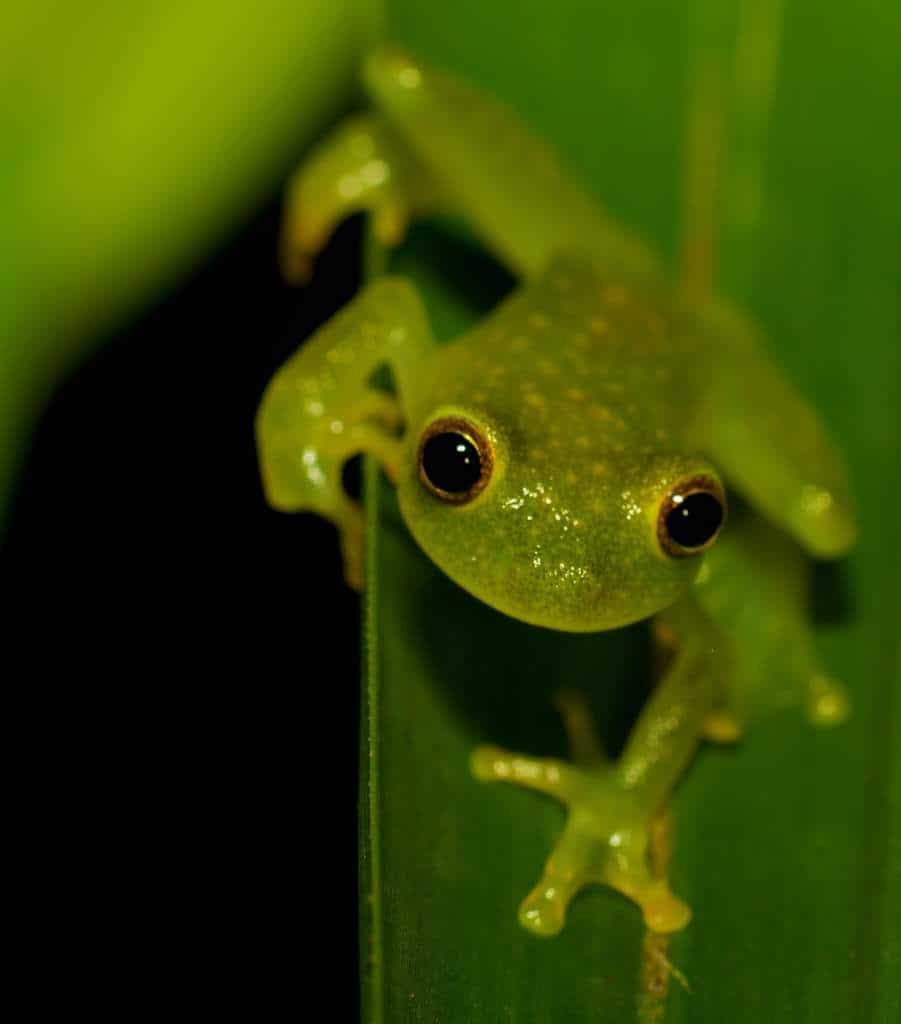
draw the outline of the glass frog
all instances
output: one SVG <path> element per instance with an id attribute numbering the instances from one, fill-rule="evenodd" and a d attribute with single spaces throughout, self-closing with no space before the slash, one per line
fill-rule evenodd
<path id="1" fill-rule="evenodd" d="M 349 583 L 361 585 L 363 514 L 342 488 L 342 466 L 358 452 L 375 456 L 397 488 L 401 516 L 420 547 L 453 581 L 494 608 L 536 626 L 574 632 L 610 630 L 650 617 L 667 663 L 618 760 L 605 757 L 582 708 L 570 698 L 562 707 L 574 754 L 572 763 L 487 748 L 475 750 L 471 766 L 478 779 L 511 782 L 555 796 L 568 807 L 567 823 L 538 883 L 519 908 L 522 925 L 543 936 L 560 931 L 571 898 L 587 884 L 609 885 L 639 904 L 649 930 L 666 933 L 684 928 L 691 913 L 652 864 L 649 844 L 672 791 L 701 741 L 732 742 L 765 710 L 797 702 L 815 725 L 841 721 L 847 700 L 817 659 L 805 604 L 807 556 L 841 557 L 855 542 L 855 517 L 842 460 L 817 416 L 769 358 L 757 327 L 745 313 L 718 298 L 691 299 L 666 283 L 655 256 L 641 239 L 616 224 L 512 111 L 467 83 L 393 47 L 369 57 L 363 73 L 373 110 L 342 122 L 311 154 L 290 185 L 282 241 L 285 274 L 302 279 L 337 224 L 352 212 L 368 212 L 376 238 L 387 247 L 399 243 L 411 218 L 440 210 L 462 215 L 482 244 L 522 280 L 517 289 L 467 335 L 448 345 L 435 345 L 421 301 L 408 281 L 388 275 L 372 282 L 280 368 L 265 393 L 256 423 L 265 496 L 278 509 L 314 511 L 338 525 Z M 742 497 L 746 512 L 727 520 L 726 487 Z M 374 386 L 373 374 L 386 365 L 393 374 L 393 394 Z"/>

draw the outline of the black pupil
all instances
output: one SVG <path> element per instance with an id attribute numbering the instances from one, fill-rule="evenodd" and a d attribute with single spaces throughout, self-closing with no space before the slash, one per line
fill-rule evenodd
<path id="1" fill-rule="evenodd" d="M 474 444 L 463 435 L 455 432 L 442 432 L 434 435 L 427 440 L 423 448 L 422 459 L 422 468 L 429 481 L 438 489 L 455 494 L 468 492 L 479 480 L 481 475 L 481 462 L 478 450 Z"/>
<path id="2" fill-rule="evenodd" d="M 676 543 L 685 548 L 695 548 L 704 545 L 715 535 L 721 524 L 723 516 L 723 507 L 715 496 L 707 492 L 699 491 L 683 497 L 681 501 L 675 501 L 666 519 L 666 524 L 669 535 Z"/>

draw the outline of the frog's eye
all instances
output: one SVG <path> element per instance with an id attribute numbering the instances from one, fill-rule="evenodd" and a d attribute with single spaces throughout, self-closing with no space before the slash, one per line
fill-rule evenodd
<path id="1" fill-rule="evenodd" d="M 661 506 L 658 516 L 657 534 L 662 549 L 671 556 L 680 557 L 700 553 L 709 547 L 716 538 L 725 519 L 726 501 L 721 485 L 714 478 L 706 476 L 697 476 L 681 482 L 671 489 Z"/>
<path id="2" fill-rule="evenodd" d="M 491 446 L 481 431 L 468 421 L 458 417 L 449 417 L 434 421 L 425 430 L 420 441 L 418 453 L 419 475 L 421 481 L 428 490 L 444 501 L 459 504 L 470 501 L 487 486 L 493 467 L 493 454 Z"/>

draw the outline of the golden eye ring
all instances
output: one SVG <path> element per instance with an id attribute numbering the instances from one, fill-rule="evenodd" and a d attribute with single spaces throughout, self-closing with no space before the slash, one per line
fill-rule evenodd
<path id="1" fill-rule="evenodd" d="M 661 550 L 673 557 L 686 557 L 702 553 L 714 543 L 726 519 L 727 504 L 725 494 L 721 485 L 713 476 L 699 475 L 681 481 L 671 488 L 660 507 L 657 520 L 657 535 Z"/>
<path id="2" fill-rule="evenodd" d="M 419 478 L 425 488 L 441 500 L 453 504 L 464 504 L 470 502 L 487 486 L 494 468 L 494 449 L 482 431 L 469 421 L 461 417 L 441 417 L 430 424 L 424 431 L 419 443 L 417 458 Z"/>

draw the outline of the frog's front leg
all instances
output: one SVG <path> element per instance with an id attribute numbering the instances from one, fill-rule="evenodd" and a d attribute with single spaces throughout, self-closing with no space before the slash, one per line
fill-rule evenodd
<path id="1" fill-rule="evenodd" d="M 433 344 L 422 304 L 412 287 L 404 279 L 385 277 L 370 285 L 324 326 L 276 373 L 266 390 L 257 417 L 257 436 L 263 484 L 268 502 L 283 511 L 312 511 L 333 521 L 340 531 L 346 578 L 353 587 L 361 586 L 363 558 L 363 517 L 359 505 L 348 497 L 341 482 L 344 463 L 357 453 L 373 454 L 392 478 L 397 476 L 401 447 L 400 431 L 414 375 Z M 385 364 L 393 371 L 396 395 L 377 389 L 371 382 L 374 371 Z"/>
<path id="2" fill-rule="evenodd" d="M 575 759 L 573 763 L 529 757 L 490 747 L 477 748 L 472 757 L 473 773 L 482 780 L 511 782 L 553 796 L 565 805 L 568 812 L 566 827 L 546 865 L 541 880 L 520 906 L 519 917 L 523 926 L 540 935 L 554 935 L 562 929 L 569 902 L 584 887 L 595 884 L 611 887 L 640 905 L 648 929 L 663 933 L 681 930 L 690 920 L 690 908 L 670 891 L 667 880 L 653 868 L 650 847 L 654 824 L 705 732 L 710 711 L 716 706 L 719 650 L 719 637 L 714 625 L 688 598 L 666 614 L 670 628 L 678 634 L 679 646 L 658 686 L 641 715 L 619 760 L 611 763 L 600 755 L 596 740 L 587 737 L 587 712 L 573 706 L 570 698 L 562 708 Z"/>

